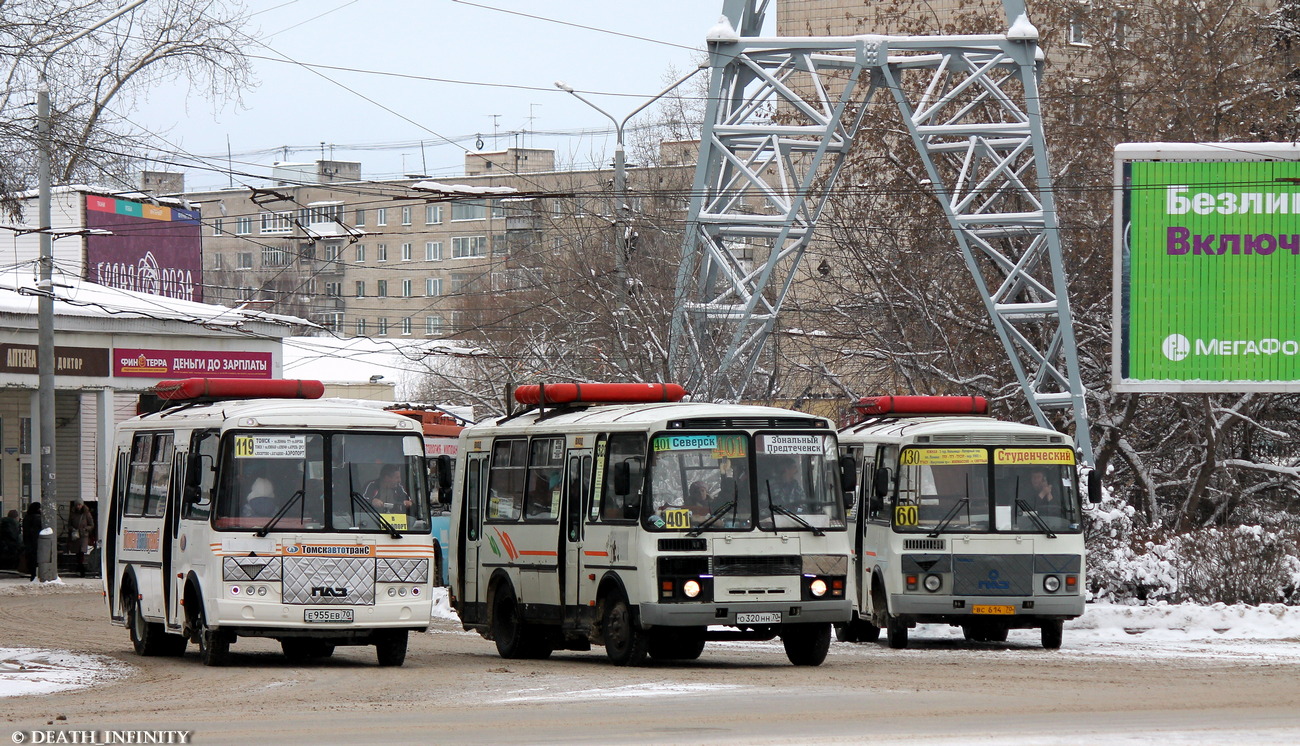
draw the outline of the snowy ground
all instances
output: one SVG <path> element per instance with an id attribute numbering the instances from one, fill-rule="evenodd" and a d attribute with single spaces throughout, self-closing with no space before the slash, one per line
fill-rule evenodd
<path id="1" fill-rule="evenodd" d="M 1171 658 L 1284 662 L 1300 662 L 1300 608 L 1275 605 L 1261 607 L 1168 605 L 1142 607 L 1090 604 L 1082 618 L 1066 624 L 1062 651 L 1041 654 L 1079 658 Z M 130 673 L 131 668 L 117 659 L 59 650 L 27 648 L 0 648 L 0 698 L 52 692 L 90 686 Z M 967 654 L 987 655 L 1000 649 L 1019 656 L 1039 646 L 1037 630 L 1013 630 L 1006 644 L 970 644 L 963 642 L 959 628 L 925 624 L 912 631 L 908 654 L 947 651 L 959 658 Z M 0 596 L 95 592 L 102 587 L 97 579 L 68 578 L 54 583 L 34 583 L 10 576 L 0 578 Z M 448 622 L 459 621 L 448 602 L 446 590 L 438 589 L 431 599 L 434 620 L 444 620 L 433 628 L 433 634 L 464 634 Z M 571 691 L 512 689 L 502 693 L 507 701 L 537 701 L 575 696 L 584 688 L 576 680 Z M 601 689 L 601 696 L 634 697 L 663 693 L 663 687 L 632 686 L 621 690 Z M 879 655 L 884 645 L 835 645 L 830 655 Z M 710 643 L 719 646 L 781 645 L 776 643 Z"/>

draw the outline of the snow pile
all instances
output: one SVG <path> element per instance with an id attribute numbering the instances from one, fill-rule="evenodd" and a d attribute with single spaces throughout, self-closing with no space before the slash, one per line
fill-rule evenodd
<path id="1" fill-rule="evenodd" d="M 49 594 L 78 593 L 85 593 L 89 591 L 102 591 L 102 583 L 99 579 L 89 578 L 60 578 L 50 582 L 30 581 L 26 576 L 0 578 L 0 596 L 27 596 Z"/>
<path id="2" fill-rule="evenodd" d="M 1171 640 L 1204 639 L 1208 638 L 1262 640 L 1300 640 L 1300 608 L 1281 604 L 1267 604 L 1258 606 L 1216 604 L 1205 606 L 1190 604 L 1158 604 L 1146 606 L 1136 606 L 1109 604 L 1088 604 L 1082 617 L 1066 624 L 1073 638 L 1074 631 L 1093 630 L 1101 637 L 1119 638 L 1141 633 L 1144 637 Z"/>
<path id="3" fill-rule="evenodd" d="M 119 661 L 108 657 L 57 650 L 25 648 L 0 648 L 0 698 L 49 693 L 87 687 L 126 676 L 133 670 Z"/>
<path id="4" fill-rule="evenodd" d="M 432 594 L 432 618 L 437 619 L 441 619 L 459 622 L 461 617 L 451 608 L 448 589 L 444 587 L 438 587 L 433 589 Z"/>

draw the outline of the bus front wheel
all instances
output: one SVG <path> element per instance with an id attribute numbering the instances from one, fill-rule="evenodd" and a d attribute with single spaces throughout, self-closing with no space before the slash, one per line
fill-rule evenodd
<path id="1" fill-rule="evenodd" d="M 494 598 L 491 627 L 493 637 L 500 657 L 508 659 L 543 659 L 549 657 L 553 650 L 546 639 L 536 627 L 523 621 L 517 600 L 511 588 L 505 583 L 497 588 Z"/>
<path id="2" fill-rule="evenodd" d="M 1046 649 L 1054 650 L 1060 648 L 1062 644 L 1063 632 L 1063 620 L 1044 621 L 1041 628 L 1041 638 L 1042 646 Z"/>
<path id="3" fill-rule="evenodd" d="M 644 664 L 648 651 L 648 635 L 636 623 L 627 600 L 620 595 L 607 600 L 603 622 L 603 634 L 607 656 L 616 666 L 638 666 Z"/>
<path id="4" fill-rule="evenodd" d="M 819 666 L 826 658 L 829 648 L 831 636 L 831 625 L 827 623 L 784 624 L 781 633 L 782 641 L 788 658 L 792 664 L 799 666 Z"/>
<path id="5" fill-rule="evenodd" d="M 907 623 L 898 617 L 891 614 L 888 617 L 886 629 L 886 635 L 888 647 L 895 649 L 903 649 L 907 647 L 908 643 L 908 633 L 909 631 Z"/>
<path id="6" fill-rule="evenodd" d="M 409 635 L 407 630 L 397 630 L 381 634 L 375 643 L 378 665 L 385 667 L 397 667 L 403 664 L 407 652 Z"/>
<path id="7" fill-rule="evenodd" d="M 207 624 L 205 612 L 201 609 L 198 611 L 196 624 L 200 655 L 203 665 L 211 667 L 225 666 L 228 661 L 231 642 L 229 635 L 223 631 L 210 628 Z"/>
<path id="8" fill-rule="evenodd" d="M 177 656 L 183 654 L 188 641 L 183 636 L 167 634 L 163 624 L 145 621 L 137 594 L 131 588 L 124 598 L 127 623 L 133 647 L 137 654 L 143 656 Z"/>

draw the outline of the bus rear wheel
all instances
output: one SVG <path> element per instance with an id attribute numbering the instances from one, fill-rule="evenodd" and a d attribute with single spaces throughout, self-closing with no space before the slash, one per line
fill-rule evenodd
<path id="1" fill-rule="evenodd" d="M 787 624 L 782 627 L 781 637 L 788 658 L 792 664 L 799 666 L 819 666 L 826 658 L 829 648 L 831 636 L 831 625 L 827 623 L 806 623 L 804 624 Z"/>
<path id="2" fill-rule="evenodd" d="M 1063 620 L 1044 621 L 1041 628 L 1041 639 L 1042 645 L 1045 649 L 1054 650 L 1058 649 L 1062 646 L 1063 632 Z"/>
<path id="3" fill-rule="evenodd" d="M 607 600 L 603 622 L 603 634 L 607 656 L 612 663 L 621 666 L 638 666 L 643 664 L 648 653 L 649 637 L 636 623 L 627 600 L 620 595 Z"/>
<path id="4" fill-rule="evenodd" d="M 524 622 L 513 590 L 506 584 L 499 586 L 494 596 L 491 630 L 500 657 L 508 659 L 543 659 L 549 657 L 553 650 L 547 639 L 536 626 Z"/>
<path id="5" fill-rule="evenodd" d="M 183 636 L 167 634 L 162 623 L 152 623 L 145 620 L 137 595 L 132 588 L 125 596 L 124 601 L 128 627 L 133 647 L 137 654 L 143 656 L 178 656 L 183 654 L 188 641 Z"/>
<path id="6" fill-rule="evenodd" d="M 844 624 L 838 624 L 834 626 L 837 640 L 841 642 L 876 642 L 880 635 L 880 628 L 856 615 L 851 622 Z"/>
<path id="7" fill-rule="evenodd" d="M 704 628 L 688 627 L 656 627 L 650 632 L 647 649 L 649 657 L 658 660 L 696 660 L 701 656 L 706 644 Z"/>
<path id="8" fill-rule="evenodd" d="M 398 667 L 403 665 L 407 652 L 409 635 L 407 630 L 395 630 L 381 633 L 375 643 L 378 664 L 383 667 Z"/>

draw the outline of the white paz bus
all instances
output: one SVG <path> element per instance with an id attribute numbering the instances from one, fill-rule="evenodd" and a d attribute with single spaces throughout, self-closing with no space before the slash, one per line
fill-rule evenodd
<path id="1" fill-rule="evenodd" d="M 1040 629 L 1042 646 L 1053 650 L 1061 645 L 1063 622 L 1083 614 L 1085 577 L 1082 509 L 1073 440 L 1057 431 L 984 417 L 988 404 L 980 397 L 881 396 L 862 399 L 856 406 L 865 419 L 840 431 L 841 450 L 858 464 L 861 488 L 851 514 L 856 599 L 854 621 L 836 629 L 843 641 L 875 641 L 884 628 L 890 648 L 906 648 L 909 630 L 921 622 L 960 626 L 967 640 L 1006 641 L 1009 629 Z M 1090 480 L 1090 496 L 1096 493 L 1096 480 Z"/>
<path id="2" fill-rule="evenodd" d="M 206 665 L 223 665 L 232 643 L 241 637 L 277 638 L 287 656 L 296 660 L 330 656 L 337 645 L 375 645 L 380 665 L 402 665 L 406 653 L 408 632 L 428 629 L 434 557 L 419 424 L 406 417 L 376 409 L 318 399 L 324 387 L 317 381 L 188 379 L 158 383 L 155 406 L 142 398 L 144 413 L 119 425 L 116 438 L 116 476 L 102 516 L 106 599 L 112 623 L 128 627 L 135 651 L 142 655 L 181 655 L 194 640 Z"/>
<path id="3" fill-rule="evenodd" d="M 453 503 L 452 602 L 466 629 L 480 631 L 507 658 L 542 658 L 557 649 L 584 650 L 601 643 L 615 665 L 638 665 L 647 658 L 689 660 L 699 657 L 707 640 L 768 640 L 779 636 L 792 664 L 819 665 L 827 655 L 832 625 L 850 621 L 847 530 L 836 435 L 827 419 L 778 408 L 679 402 L 685 392 L 675 384 L 551 384 L 518 387 L 514 394 L 525 410 L 463 431 Z"/>

